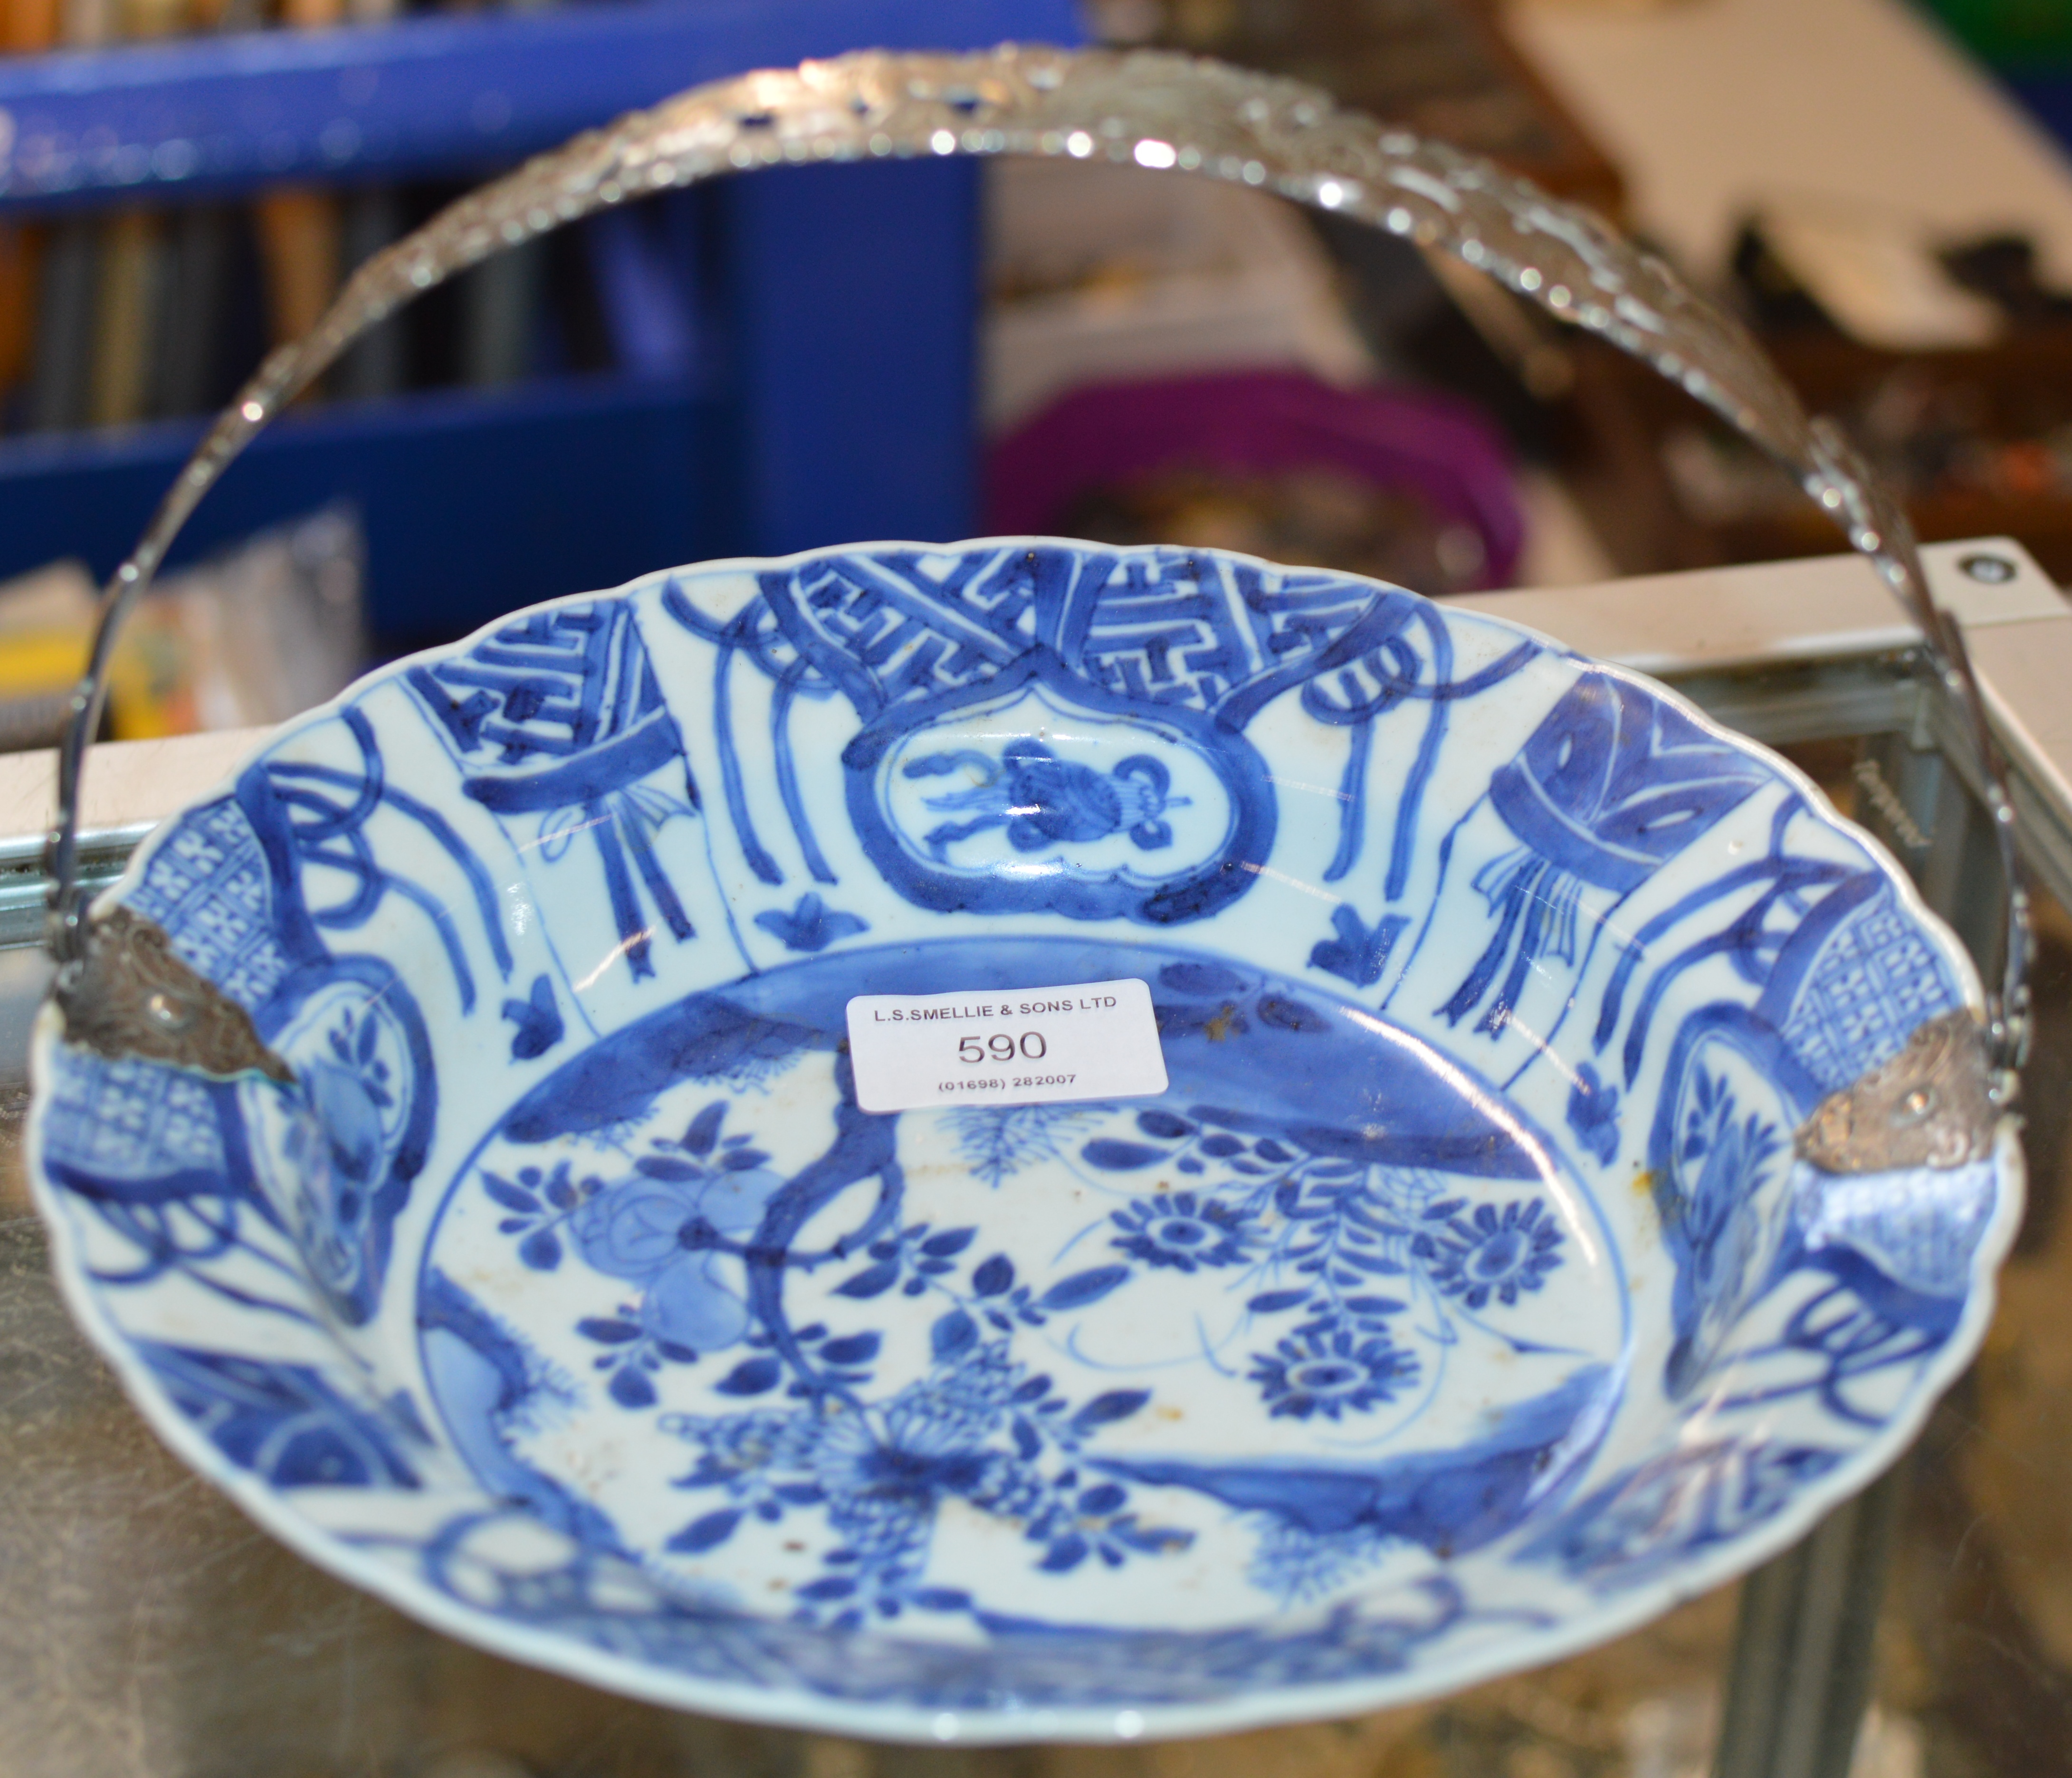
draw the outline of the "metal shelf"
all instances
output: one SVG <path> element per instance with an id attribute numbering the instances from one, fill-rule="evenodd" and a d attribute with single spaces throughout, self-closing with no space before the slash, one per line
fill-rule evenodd
<path id="1" fill-rule="evenodd" d="M 543 12 L 413 18 L 381 27 L 244 33 L 0 61 L 0 214 L 226 193 L 284 179 L 344 182 L 471 172 L 516 159 L 702 80 L 861 47 L 973 49 L 1009 37 L 1068 43 L 1080 40 L 1071 0 L 989 0 L 978 6 L 935 0 L 639 0 L 632 4 L 580 4 Z"/>
<path id="2" fill-rule="evenodd" d="M 936 162 L 786 169 L 718 187 L 711 283 L 719 351 L 701 388 L 672 382 L 542 383 L 498 394 L 448 392 L 294 420 L 241 463 L 183 542 L 187 553 L 344 495 L 358 503 L 368 528 L 372 624 L 397 644 L 459 632 L 519 604 L 617 581 L 658 564 L 730 553 L 775 553 L 861 536 L 953 539 L 976 524 L 974 329 L 979 285 L 977 169 Z M 1072 0 L 643 0 L 312 32 L 278 31 L 0 62 L 0 218 L 111 202 L 186 202 L 285 179 L 341 183 L 475 175 L 706 79 L 861 47 L 971 48 L 1009 38 L 1079 41 Z M 139 531 L 200 429 L 187 425 L 0 441 L 0 577 L 69 553 L 105 574 Z M 841 300 L 825 299 L 829 268 L 840 267 Z"/>

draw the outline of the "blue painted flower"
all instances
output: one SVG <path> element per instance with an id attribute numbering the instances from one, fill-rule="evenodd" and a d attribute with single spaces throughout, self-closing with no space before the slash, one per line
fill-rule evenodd
<path id="1" fill-rule="evenodd" d="M 1385 915 L 1370 930 L 1351 905 L 1341 903 L 1331 917 L 1336 939 L 1319 940 L 1310 950 L 1309 965 L 1338 975 L 1358 987 L 1371 987 L 1380 980 L 1395 943 L 1412 922 L 1407 915 Z"/>
<path id="2" fill-rule="evenodd" d="M 851 913 L 828 908 L 817 893 L 803 893 L 790 912 L 776 910 L 764 910 L 754 916 L 754 924 L 782 941 L 790 950 L 811 953 L 823 951 L 829 945 L 868 930 L 867 921 Z"/>
<path id="3" fill-rule="evenodd" d="M 813 1478 L 826 1500 L 830 1519 L 869 1567 L 889 1572 L 904 1569 L 927 1543 L 936 1509 L 945 1498 L 961 1497 L 988 1511 L 1001 1510 L 1013 1493 L 1024 1513 L 1034 1505 L 1037 1491 L 1025 1464 L 986 1443 L 1003 1422 L 1003 1401 L 1018 1376 L 1002 1342 L 976 1351 L 967 1362 L 909 1385 L 882 1409 L 835 1410 L 820 1419 L 811 1460 Z"/>
<path id="4" fill-rule="evenodd" d="M 596 1271 L 643 1287 L 639 1314 L 643 1332 L 672 1346 L 707 1353 L 734 1345 L 748 1331 L 750 1319 L 740 1260 L 715 1250 L 719 1242 L 752 1234 L 783 1181 L 767 1167 L 709 1168 L 693 1160 L 651 1156 L 636 1176 L 606 1189 L 576 1211 L 569 1228 L 584 1259 Z"/>
<path id="5" fill-rule="evenodd" d="M 1244 1212 L 1186 1190 L 1175 1194 L 1133 1200 L 1128 1209 L 1112 1213 L 1112 1220 L 1124 1234 L 1112 1244 L 1154 1267 L 1168 1267 L 1190 1275 L 1199 1267 L 1223 1267 L 1244 1261 L 1254 1231 Z"/>
<path id="6" fill-rule="evenodd" d="M 1414 1380 L 1419 1364 L 1415 1354 L 1392 1344 L 1385 1335 L 1363 1335 L 1345 1329 L 1312 1328 L 1280 1341 L 1272 1353 L 1255 1353 L 1250 1380 L 1259 1385 L 1272 1416 L 1306 1419 L 1318 1413 L 1335 1422 L 1347 1412 L 1361 1413 L 1391 1399 Z"/>
<path id="7" fill-rule="evenodd" d="M 1437 1226 L 1416 1235 L 1412 1252 L 1430 1263 L 1430 1279 L 1440 1289 L 1462 1300 L 1470 1309 L 1482 1309 L 1494 1294 L 1506 1305 L 1515 1305 L 1521 1291 L 1538 1291 L 1546 1275 L 1560 1266 L 1561 1233 L 1540 1200 L 1513 1201 L 1499 1209 L 1490 1205 L 1477 1205 L 1470 1217 L 1450 1213 Z"/>
<path id="8" fill-rule="evenodd" d="M 981 1447 L 957 1416 L 928 1411 L 927 1404 L 895 1403 L 874 1426 L 875 1415 L 851 1410 L 830 1416 L 816 1451 L 815 1476 L 828 1497 L 833 1521 L 869 1555 L 919 1540 L 940 1501 L 949 1497 L 970 1497 L 983 1493 L 994 1471 L 1008 1460 Z"/>
<path id="9" fill-rule="evenodd" d="M 1566 1107 L 1567 1123 L 1585 1148 L 1602 1164 L 1609 1166 L 1616 1156 L 1619 1139 L 1618 1119 L 1620 1095 L 1617 1089 L 1601 1080 L 1593 1066 L 1585 1061 L 1577 1070 Z"/>

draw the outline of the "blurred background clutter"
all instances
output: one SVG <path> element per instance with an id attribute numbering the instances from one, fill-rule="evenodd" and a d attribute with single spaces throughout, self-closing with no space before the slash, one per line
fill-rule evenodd
<path id="1" fill-rule="evenodd" d="M 1409 246 L 1249 191 L 1120 166 L 962 163 L 804 170 L 696 189 L 598 218 L 483 265 L 395 318 L 347 355 L 205 505 L 181 544 L 190 575 L 151 620 L 151 693 L 117 696 L 112 733 L 257 720 L 389 653 L 457 635 L 515 606 L 681 561 L 864 539 L 1028 530 L 1212 544 L 1383 576 L 1437 594 L 1830 552 L 1836 540 L 1782 474 L 1651 372 Z M 1280 72 L 1496 159 L 1634 231 L 1747 318 L 1811 404 L 1840 417 L 1903 493 L 1925 538 L 2012 534 L 2062 577 L 2072 559 L 2072 4 L 2058 1 L 1543 0 L 766 0 L 754 7 L 711 0 L 6 0 L 0 19 L 0 745 L 43 745 L 87 585 L 111 571 L 202 427 L 267 349 L 308 327 L 353 265 L 483 177 L 574 130 L 700 79 L 859 45 L 972 47 L 1005 38 L 1160 44 Z M 255 613 L 307 593 L 292 540 L 319 511 L 343 563 L 327 582 L 323 670 L 287 676 L 208 642 L 203 584 L 249 585 Z"/>
<path id="2" fill-rule="evenodd" d="M 251 450 L 201 510 L 117 664 L 109 737 L 269 724 L 330 696 L 372 661 L 462 634 L 513 608 L 683 561 L 858 540 L 1032 532 L 1226 547 L 1461 593 L 1836 552 L 1841 540 L 1782 474 L 1651 372 L 1408 245 L 1244 190 L 1128 167 L 954 162 L 790 169 L 651 199 L 489 261 L 384 324 Z M 705 79 L 859 47 L 979 48 L 1004 39 L 1165 45 L 1301 77 L 1355 106 L 1491 157 L 1634 232 L 1746 320 L 1813 409 L 1836 415 L 1901 492 L 1925 539 L 2012 536 L 2062 582 L 2072 571 L 2072 0 L 0 0 L 0 752 L 50 745 L 96 597 L 216 409 L 269 348 L 310 326 L 352 266 L 481 179 L 581 129 Z M 0 1332 L 46 1369 L 0 1395 L 0 1447 L 39 1452 L 0 1487 L 0 1585 L 18 1605 L 72 1576 L 74 1606 L 0 1615 L 0 1770 L 31 1773 L 769 1774 L 771 1778 L 1697 1778 L 1710 1769 L 1735 1619 L 1731 1587 L 1584 1657 L 1415 1710 L 1169 1748 L 892 1750 L 678 1718 L 452 1645 L 302 1566 L 159 1448 L 68 1328 L 0 1166 Z M 2036 1201 L 1983 1359 L 1931 1419 L 1905 1486 L 1880 1484 L 1861 1522 L 1895 1552 L 1854 1778 L 2072 1778 L 2072 1531 L 2061 1480 L 2072 1398 L 2072 1220 L 2058 1215 L 2067 1107 L 2031 1093 Z M 2045 908 L 2037 1081 L 2072 1067 L 2072 918 Z M 1860 761 L 1804 759 L 1846 807 Z"/>
<path id="3" fill-rule="evenodd" d="M 205 507 L 183 543 L 190 565 L 329 507 L 358 532 L 359 623 L 326 633 L 343 664 L 455 635 L 516 606 L 682 560 L 865 539 L 1028 529 L 1218 544 L 1383 575 L 1433 592 L 1564 582 L 1832 548 L 1786 478 L 1648 372 L 1405 244 L 1299 213 L 1264 194 L 1127 168 L 1033 163 L 800 170 L 668 196 L 503 255 L 404 312 L 352 352 Z M 1939 16 L 1879 0 L 1085 0 L 574 1 L 401 7 L 394 0 L 8 0 L 0 61 L 0 576 L 108 573 L 197 434 L 267 348 L 307 328 L 352 266 L 483 176 L 576 129 L 700 78 L 861 44 L 970 46 L 1005 37 L 1169 45 L 1314 80 L 1347 103 L 1484 153 L 1636 231 L 1747 317 L 1814 405 L 1840 416 L 1904 492 L 1926 537 L 2012 533 L 2061 574 L 2072 562 L 2072 187 L 2051 132 L 2072 129 L 2072 7 L 2049 0 L 1942 0 Z M 25 717 L 62 658 L 27 590 L 0 597 L 6 741 L 47 740 Z M 178 688 L 121 732 L 263 707 Z"/>

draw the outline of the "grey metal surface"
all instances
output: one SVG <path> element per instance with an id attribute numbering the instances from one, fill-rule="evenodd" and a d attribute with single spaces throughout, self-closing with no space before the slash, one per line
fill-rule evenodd
<path id="1" fill-rule="evenodd" d="M 1873 1645 L 1893 1527 L 1906 1484 L 1904 1464 L 1829 1515 L 1805 1540 L 1743 1581 L 1733 1665 L 1713 1767 L 1714 1778 L 1850 1778 L 1872 1683 Z"/>
<path id="2" fill-rule="evenodd" d="M 1875 1631 L 1888 1579 L 1892 1529 L 1906 1493 L 1910 1464 L 1906 1460 L 1834 1512 L 1798 1545 L 1744 1579 L 1734 1653 L 1728 1674 L 1712 1778 L 1851 1778 L 1872 1679 Z M 1950 922 L 1985 969 L 2008 940 L 1997 854 L 1980 843 L 1986 816 L 1962 767 L 1967 749 L 1936 721 L 1936 704 L 1919 700 L 1909 722 L 1871 732 L 1856 770 L 1859 816 L 1914 877 L 1929 906 Z M 1930 1135 L 1922 1127 L 1945 1082 L 1930 1080 L 1941 1058 L 1918 1054 L 1926 1028 L 1900 1058 L 1823 1104 L 1799 1135 L 1799 1152 L 1822 1163 L 1821 1125 L 1862 1114 L 1890 1122 L 1890 1164 L 1903 1164 Z M 2063 828 L 2066 812 L 2058 803 L 2050 826 L 2021 832 L 2025 852 Z M 1862 1153 L 1886 1146 L 1876 1138 L 1843 1146 Z M 2040 808 L 2050 803 L 2032 782 L 2027 794 Z M 1903 1108 L 1918 1098 L 1922 1115 L 1910 1119 Z M 1983 1091 L 1983 1082 L 1969 1082 L 1959 1091 Z"/>

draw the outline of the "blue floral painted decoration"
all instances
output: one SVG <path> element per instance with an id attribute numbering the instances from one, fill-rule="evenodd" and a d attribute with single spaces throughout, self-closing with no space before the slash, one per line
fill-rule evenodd
<path id="1" fill-rule="evenodd" d="M 165 824 L 114 892 L 243 1007 L 295 1078 L 214 1081 L 39 1040 L 31 1168 L 73 1301 L 158 1431 L 295 1546 L 406 1609 L 490 1648 L 678 1706 L 923 1740 L 1180 1733 L 1381 1706 L 1574 1647 L 1764 1557 L 1892 1456 L 1979 1340 L 1987 1283 L 2016 1213 L 2018 1158 L 1841 1180 L 1799 1158 L 1794 1135 L 1821 1098 L 1897 1053 L 1922 1021 L 1978 1000 L 1969 965 L 1884 858 L 1766 757 L 1643 681 L 1392 587 L 1219 554 L 1025 540 L 866 548 L 683 570 L 536 610 L 376 675 L 273 738 L 228 787 Z M 855 995 L 954 991 L 993 1001 L 1117 978 L 1147 983 L 1170 1086 L 1156 1097 L 865 1112 L 856 1099 L 845 1012 Z"/>

